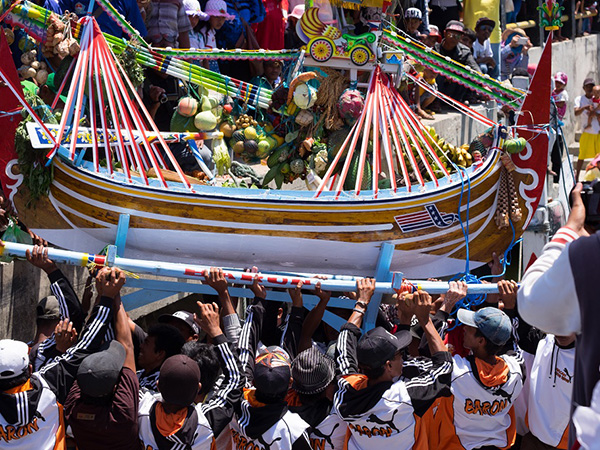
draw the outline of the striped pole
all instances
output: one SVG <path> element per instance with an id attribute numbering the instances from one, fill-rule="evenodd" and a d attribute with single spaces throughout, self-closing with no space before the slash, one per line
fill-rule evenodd
<path id="1" fill-rule="evenodd" d="M 48 247 L 48 258 L 57 263 L 86 267 L 92 264 L 99 266 L 115 267 L 134 274 L 142 274 L 167 277 L 193 279 L 204 281 L 204 274 L 212 268 L 207 265 L 202 265 L 153 261 L 116 257 L 116 246 L 109 246 L 108 255 L 99 255 L 52 248 Z M 290 288 L 295 288 L 299 281 L 303 281 L 303 289 L 314 290 L 316 284 L 320 282 L 323 290 L 342 292 L 350 292 L 355 290 L 357 277 L 332 278 L 323 280 L 301 274 L 271 272 L 251 273 L 238 269 L 224 269 L 224 274 L 229 284 L 238 284 L 249 285 L 253 283 L 254 277 L 258 276 L 259 280 L 265 287 Z M 431 294 L 444 294 L 449 288 L 449 283 L 415 280 L 405 280 L 400 273 L 394 273 L 393 281 L 389 282 L 380 282 L 376 284 L 375 292 L 379 293 L 394 294 L 400 290 L 404 291 L 409 288 L 424 290 Z M 24 258 L 27 250 L 32 251 L 35 246 L 31 245 L 0 241 L 0 256 L 10 256 Z M 499 293 L 496 283 L 488 284 L 468 284 L 468 294 L 488 294 Z"/>

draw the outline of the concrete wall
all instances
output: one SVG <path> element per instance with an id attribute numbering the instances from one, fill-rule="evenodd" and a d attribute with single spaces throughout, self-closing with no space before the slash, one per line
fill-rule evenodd
<path id="1" fill-rule="evenodd" d="M 573 40 L 552 44 L 552 48 L 553 56 L 552 61 L 553 73 L 560 71 L 566 73 L 568 77 L 567 91 L 569 95 L 570 99 L 563 129 L 565 133 L 567 144 L 573 142 L 576 129 L 576 122 L 573 112 L 573 103 L 576 97 L 583 94 L 582 86 L 585 79 L 589 77 L 593 78 L 600 84 L 600 72 L 598 63 L 600 58 L 600 35 L 591 35 Z M 530 64 L 538 64 L 542 51 L 541 47 L 536 47 L 530 50 Z"/>

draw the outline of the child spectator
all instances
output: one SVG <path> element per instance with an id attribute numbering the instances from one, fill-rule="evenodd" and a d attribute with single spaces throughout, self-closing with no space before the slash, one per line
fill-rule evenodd
<path id="1" fill-rule="evenodd" d="M 442 37 L 440 33 L 439 28 L 435 25 L 429 25 L 429 29 L 427 34 L 422 37 L 423 42 L 426 46 L 431 48 L 432 47 L 437 43 L 441 42 L 442 41 Z"/>
<path id="2" fill-rule="evenodd" d="M 298 22 L 304 13 L 306 7 L 302 4 L 295 6 L 288 18 L 288 22 L 284 37 L 284 43 L 286 49 L 298 49 L 305 45 L 304 41 L 299 37 L 296 31 L 296 27 Z"/>
<path id="3" fill-rule="evenodd" d="M 532 46 L 531 42 L 524 31 L 519 28 L 505 30 L 502 37 L 503 45 L 501 52 L 501 81 L 509 79 L 517 67 L 527 69 L 529 61 L 528 51 Z"/>
<path id="4" fill-rule="evenodd" d="M 408 8 L 406 11 L 404 16 L 405 20 L 406 33 L 412 38 L 416 40 L 420 40 L 420 34 L 418 30 L 422 22 L 422 12 L 417 8 Z"/>
<path id="5" fill-rule="evenodd" d="M 568 100 L 568 94 L 565 89 L 568 82 L 568 78 L 566 74 L 562 72 L 557 72 L 553 78 L 555 85 L 554 89 L 551 96 L 555 104 L 557 109 L 558 119 L 561 120 L 563 119 L 566 113 L 567 104 Z M 598 102 L 600 102 L 600 97 L 598 97 Z M 600 95 L 600 89 L 597 94 Z"/>
<path id="6" fill-rule="evenodd" d="M 556 136 L 551 153 L 551 171 L 554 178 L 554 182 L 558 182 L 561 170 L 562 161 L 561 150 L 563 143 L 563 137 L 557 121 L 562 121 L 565 115 L 568 101 L 568 94 L 565 88 L 568 81 L 568 78 L 566 74 L 562 72 L 558 72 L 554 75 L 553 79 L 555 87 L 551 95 L 553 101 L 556 108 L 556 121 L 552 116 L 550 122 L 556 131 Z"/>
<path id="7" fill-rule="evenodd" d="M 596 112 L 596 118 L 598 114 L 598 109 L 600 106 L 600 86 L 595 86 L 592 90 L 592 103 L 590 111 Z M 588 117 L 588 122 L 586 126 L 583 131 L 588 133 L 592 128 L 592 124 L 594 117 L 590 114 Z"/>
<path id="8" fill-rule="evenodd" d="M 483 17 L 478 19 L 475 27 L 476 39 L 473 45 L 473 51 L 474 57 L 480 68 L 483 74 L 487 74 L 491 77 L 497 79 L 499 74 L 499 68 L 494 59 L 490 41 L 491 34 L 495 27 L 495 22 L 487 17 Z"/>
<path id="9" fill-rule="evenodd" d="M 201 33 L 196 29 L 200 21 L 205 21 L 209 19 L 209 16 L 202 11 L 198 0 L 184 0 L 183 3 L 185 10 L 191 25 L 192 29 L 189 33 L 190 44 L 190 48 L 201 49 L 205 48 L 204 39 Z"/>
<path id="10" fill-rule="evenodd" d="M 192 28 L 189 20 L 182 0 L 157 0 L 152 2 L 152 10 L 147 20 L 148 36 L 149 41 L 156 47 L 190 48 L 189 32 Z"/>
<path id="11" fill-rule="evenodd" d="M 418 91 L 418 103 L 417 114 L 424 119 L 433 119 L 434 112 L 428 109 L 428 108 L 436 98 L 433 94 L 425 90 L 423 87 L 419 86 Z M 436 81 L 437 73 L 430 68 L 424 67 L 423 71 L 419 73 L 419 79 L 428 84 L 430 88 L 437 90 L 438 87 Z"/>
<path id="12" fill-rule="evenodd" d="M 208 22 L 201 26 L 198 33 L 201 34 L 204 42 L 204 48 L 212 49 L 217 48 L 216 35 L 217 31 L 222 28 L 226 21 L 231 21 L 236 17 L 228 13 L 227 5 L 224 0 L 209 0 L 205 7 L 205 13 L 209 18 Z M 205 67 L 215 72 L 220 73 L 218 61 L 211 59 L 205 62 Z"/>
<path id="13" fill-rule="evenodd" d="M 585 160 L 594 158 L 600 151 L 600 145 L 599 138 L 600 126 L 594 106 L 593 97 L 592 93 L 595 86 L 595 80 L 588 78 L 584 82 L 583 88 L 584 90 L 584 95 L 578 96 L 575 100 L 574 116 L 581 116 L 580 122 L 582 133 L 579 144 L 579 153 L 576 167 L 575 180 L 579 180 L 579 176 Z M 585 130 L 589 122 L 590 117 L 592 116 L 591 129 Z"/>

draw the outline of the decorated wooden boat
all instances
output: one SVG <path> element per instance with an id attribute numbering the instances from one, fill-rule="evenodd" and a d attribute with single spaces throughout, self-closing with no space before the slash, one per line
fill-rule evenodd
<path id="1" fill-rule="evenodd" d="M 364 275 L 373 274 L 382 242 L 394 244 L 392 268 L 414 278 L 453 274 L 464 270 L 467 258 L 473 267 L 490 261 L 492 252 L 502 252 L 523 233 L 539 202 L 546 172 L 548 139 L 544 128 L 549 116 L 551 45 L 546 47 L 515 127 L 509 131 L 466 107 L 465 113 L 490 127 L 488 134 L 492 142 L 485 156 L 466 169 L 445 161 L 434 151 L 437 144 L 403 101 L 389 77 L 375 66 L 361 113 L 315 191 L 240 188 L 193 184 L 184 176 L 166 145 L 169 141 L 194 138 L 193 134 L 160 133 L 148 118 L 140 100 L 127 91 L 130 86 L 94 21 L 90 19 L 82 32 L 81 51 L 74 68 L 72 85 L 65 108 L 71 115 L 65 114 L 57 130 L 51 132 L 41 120 L 29 133 L 50 142 L 49 160 L 54 172 L 48 195 L 30 203 L 14 147 L 15 116 L 1 117 L 0 178 L 5 194 L 13 201 L 22 222 L 54 245 L 76 251 L 97 251 L 117 239 L 119 222 L 128 223 L 125 257 L 153 260 L 200 262 L 229 267 L 254 264 L 266 270 Z M 0 87 L 0 110 L 13 112 L 24 101 L 15 67 L 5 63 L 11 56 L 3 36 L 0 48 L 1 74 L 6 86 Z M 84 107 L 95 100 L 110 104 L 111 117 L 121 117 L 121 133 L 95 123 L 86 138 L 86 129 L 78 129 Z M 507 154 L 505 143 L 520 136 L 527 141 L 521 153 Z M 170 181 L 161 175 L 169 158 L 179 179 Z M 358 161 L 358 174 L 347 187 L 353 160 Z M 159 178 L 146 177 L 147 168 L 155 168 Z M 109 161 L 113 159 L 123 163 L 121 172 Z M 94 155 L 84 159 L 85 147 Z M 104 149 L 108 162 L 100 162 Z M 390 183 L 379 183 L 386 174 Z M 367 177 L 366 165 L 372 169 Z"/>

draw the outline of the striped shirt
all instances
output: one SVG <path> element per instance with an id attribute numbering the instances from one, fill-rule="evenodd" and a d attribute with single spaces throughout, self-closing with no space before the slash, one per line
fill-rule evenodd
<path id="1" fill-rule="evenodd" d="M 151 43 L 155 45 L 160 44 L 167 46 L 177 47 L 178 37 L 180 33 L 189 32 L 192 28 L 188 17 L 182 4 L 182 0 L 160 0 L 152 2 L 152 12 L 147 22 L 148 38 Z"/>

